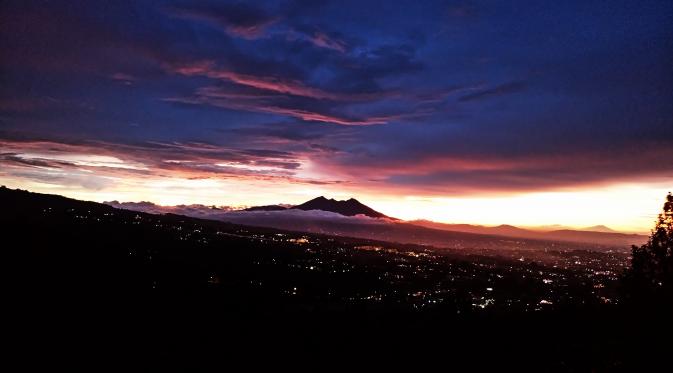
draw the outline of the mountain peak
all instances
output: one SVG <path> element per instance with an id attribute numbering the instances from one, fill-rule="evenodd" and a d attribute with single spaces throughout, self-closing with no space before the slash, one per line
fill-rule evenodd
<path id="1" fill-rule="evenodd" d="M 598 232 L 611 233 L 616 232 L 616 231 L 604 225 L 594 225 L 596 226 L 587 227 L 581 230 L 588 231 L 593 231 Z"/>
<path id="2" fill-rule="evenodd" d="M 282 211 L 287 210 L 287 207 L 280 205 L 265 205 L 263 206 L 257 206 L 249 207 L 242 210 L 244 211 Z"/>
<path id="3" fill-rule="evenodd" d="M 348 200 L 342 200 L 328 199 L 323 196 L 320 196 L 304 203 L 293 207 L 293 209 L 308 210 L 319 210 L 333 212 L 347 216 L 364 215 L 376 218 L 387 218 L 387 216 L 361 203 L 357 200 L 353 198 L 349 198 Z"/>

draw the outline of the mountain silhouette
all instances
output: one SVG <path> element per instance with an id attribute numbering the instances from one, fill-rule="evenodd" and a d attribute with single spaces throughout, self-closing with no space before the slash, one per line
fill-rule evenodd
<path id="1" fill-rule="evenodd" d="M 584 231 L 590 231 L 608 233 L 616 233 L 616 231 L 604 225 L 597 225 L 595 226 L 588 227 L 581 229 Z"/>
<path id="2" fill-rule="evenodd" d="M 648 240 L 647 236 L 635 234 L 620 233 L 603 226 L 595 226 L 580 230 L 573 229 L 540 230 L 526 229 L 508 225 L 501 225 L 493 227 L 479 225 L 463 224 L 451 224 L 441 223 L 425 220 L 415 220 L 408 223 L 428 228 L 457 232 L 462 232 L 478 234 L 494 235 L 506 237 L 554 241 L 573 242 L 582 242 L 606 245 L 619 246 L 627 246 Z"/>
<path id="3" fill-rule="evenodd" d="M 292 207 L 292 209 L 298 209 L 307 211 L 310 210 L 319 210 L 332 212 L 347 216 L 364 215 L 376 218 L 387 218 L 389 217 L 361 203 L 353 198 L 346 200 L 342 200 L 328 199 L 322 196 L 316 198 L 299 205 Z"/>
<path id="4" fill-rule="evenodd" d="M 279 205 L 265 205 L 261 206 L 256 206 L 243 209 L 243 211 L 280 211 L 287 210 L 287 207 Z"/>

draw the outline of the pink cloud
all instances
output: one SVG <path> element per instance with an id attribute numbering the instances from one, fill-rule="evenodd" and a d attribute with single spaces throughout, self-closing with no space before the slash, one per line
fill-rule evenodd
<path id="1" fill-rule="evenodd" d="M 243 4 L 235 5 L 219 4 L 221 5 L 210 9 L 208 7 L 186 8 L 178 8 L 170 9 L 170 13 L 177 17 L 199 21 L 204 21 L 220 27 L 230 35 L 250 40 L 259 38 L 265 35 L 267 28 L 277 22 L 277 18 L 268 16 L 265 12 Z"/>
<path id="2" fill-rule="evenodd" d="M 111 77 L 112 80 L 123 83 L 127 85 L 131 85 L 132 83 L 136 81 L 135 77 L 125 73 L 117 72 L 118 73 L 114 73 Z"/>
<path id="3" fill-rule="evenodd" d="M 454 155 L 428 154 L 410 154 L 405 157 L 368 154 L 337 153 L 317 161 L 322 172 L 344 180 L 357 180 L 359 186 L 366 189 L 373 188 L 382 193 L 398 194 L 402 193 L 431 195 L 502 194 L 551 190 L 574 190 L 581 188 L 644 180 L 670 181 L 673 164 L 667 161 L 673 156 L 671 149 L 653 144 L 651 148 L 641 149 L 637 157 L 628 152 L 612 152 L 591 150 L 570 154 L 531 154 L 506 158 L 496 154 L 492 155 L 458 154 Z"/>
<path id="4" fill-rule="evenodd" d="M 309 39 L 313 44 L 319 47 L 335 50 L 345 54 L 346 48 L 346 43 L 340 40 L 332 38 L 322 32 L 318 31 L 312 35 Z"/>
<path id="5" fill-rule="evenodd" d="M 271 92 L 318 99 L 341 101 L 362 101 L 373 100 L 379 98 L 388 97 L 395 92 L 357 93 L 352 94 L 327 92 L 327 91 L 309 86 L 300 81 L 271 76 L 261 76 L 239 73 L 228 70 L 218 68 L 214 61 L 202 61 L 178 66 L 165 65 L 165 68 L 170 72 L 187 76 L 203 76 L 215 79 L 229 81 L 240 85 Z"/>
<path id="6" fill-rule="evenodd" d="M 218 69 L 212 61 L 203 61 L 196 63 L 172 68 L 172 72 L 187 76 L 204 76 L 215 79 L 226 80 L 238 84 L 263 90 L 284 94 L 288 94 L 319 99 L 326 99 L 337 100 L 346 98 L 342 95 L 334 94 L 318 89 L 307 86 L 298 81 L 274 77 L 262 76 L 256 76 Z"/>
<path id="7" fill-rule="evenodd" d="M 308 155 L 308 151 L 291 153 L 273 150 L 255 149 L 232 149 L 199 142 L 173 143 L 150 142 L 137 145 L 101 142 L 65 143 L 53 141 L 17 141 L 0 139 L 0 175 L 40 180 L 44 178 L 59 176 L 60 181 L 66 182 L 69 177 L 88 175 L 92 177 L 135 180 L 165 178 L 206 179 L 210 178 L 223 179 L 261 180 L 311 184 L 338 182 L 334 180 L 319 180 L 297 177 L 296 173 Z"/>
<path id="8" fill-rule="evenodd" d="M 234 102 L 229 100 L 209 97 L 204 95 L 195 97 L 181 98 L 168 98 L 164 101 L 198 105 L 208 105 L 227 109 L 248 111 L 290 116 L 304 120 L 350 126 L 362 126 L 384 124 L 394 117 L 375 117 L 363 119 L 350 119 L 299 109 L 278 107 L 248 102 Z"/>

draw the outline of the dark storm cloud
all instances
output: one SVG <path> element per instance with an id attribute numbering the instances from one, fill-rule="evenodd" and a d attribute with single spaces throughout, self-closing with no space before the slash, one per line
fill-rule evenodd
<path id="1" fill-rule="evenodd" d="M 612 2 L 609 7 L 597 2 L 574 1 L 557 3 L 521 2 L 515 6 L 500 2 L 387 2 L 384 7 L 375 2 L 346 0 L 337 2 L 290 1 L 276 2 L 175 2 L 2 1 L 0 5 L 0 132 L 2 164 L 35 176 L 41 167 L 82 169 L 93 166 L 25 154 L 47 144 L 56 154 L 83 152 L 113 157 L 144 167 L 117 169 L 106 163 L 93 169 L 123 176 L 173 173 L 193 177 L 275 177 L 293 181 L 306 159 L 316 168 L 353 182 L 374 179 L 390 190 L 442 191 L 535 190 L 670 175 L 673 143 L 673 31 L 670 26 L 673 12 L 668 1 Z"/>

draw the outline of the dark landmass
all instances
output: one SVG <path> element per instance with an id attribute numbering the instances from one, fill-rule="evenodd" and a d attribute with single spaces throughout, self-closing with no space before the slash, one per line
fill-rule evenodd
<path id="1" fill-rule="evenodd" d="M 287 207 L 286 207 L 279 205 L 265 205 L 263 206 L 255 206 L 244 209 L 243 211 L 282 211 L 287 210 Z"/>
<path id="2" fill-rule="evenodd" d="M 306 210 L 304 211 L 313 210 L 319 210 L 332 212 L 347 216 L 363 215 L 375 218 L 389 218 L 389 217 L 361 203 L 353 198 L 346 200 L 342 200 L 328 199 L 322 196 L 316 198 L 299 205 L 292 207 L 293 209 Z"/>
<path id="3" fill-rule="evenodd" d="M 242 359 L 241 354 L 250 353 L 270 361 L 291 358 L 298 364 L 333 358 L 345 364 L 406 361 L 418 369 L 431 362 L 443 361 L 453 367 L 468 363 L 471 371 L 510 367 L 517 370 L 550 371 L 626 371 L 641 367 L 646 348 L 639 342 L 652 336 L 656 317 L 645 319 L 636 327 L 627 322 L 632 316 L 620 308 L 618 295 L 619 273 L 628 264 L 626 254 L 575 249 L 438 249 L 431 247 L 244 226 L 176 215 L 154 215 L 61 197 L 0 188 L 0 223 L 14 272 L 10 289 L 19 311 L 12 320 L 22 320 L 21 344 L 39 342 L 55 351 L 76 342 L 77 353 L 101 353 L 94 339 L 122 345 L 125 353 L 142 355 L 150 348 L 164 351 L 160 362 L 180 371 L 174 360 L 186 354 L 205 357 L 187 362 L 186 370 L 199 370 L 200 365 L 223 367 L 223 359 Z"/>

